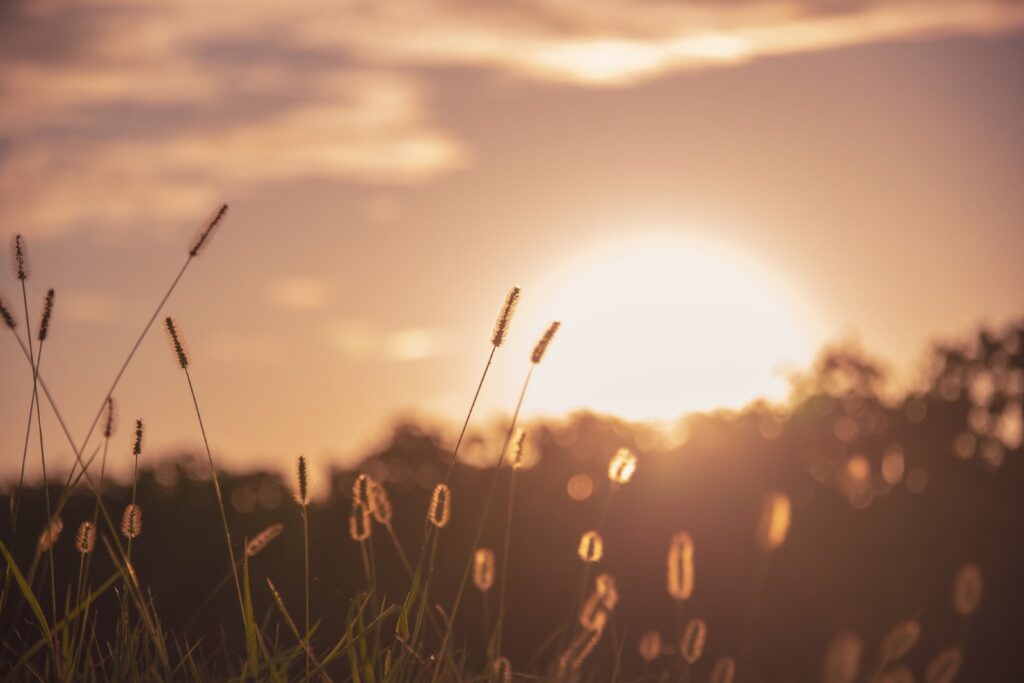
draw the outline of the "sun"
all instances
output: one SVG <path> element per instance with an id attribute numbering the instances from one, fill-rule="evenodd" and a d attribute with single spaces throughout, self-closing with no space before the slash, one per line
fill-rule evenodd
<path id="1" fill-rule="evenodd" d="M 540 288 L 548 302 L 544 312 L 564 322 L 545 368 L 545 387 L 530 399 L 536 413 L 562 412 L 583 407 L 634 419 L 670 419 L 691 411 L 740 406 L 759 397 L 782 399 L 789 389 L 783 370 L 807 365 L 815 347 L 814 325 L 801 300 L 779 275 L 749 255 L 720 243 L 692 238 L 656 235 L 617 241 L 591 249 L 549 276 Z"/>

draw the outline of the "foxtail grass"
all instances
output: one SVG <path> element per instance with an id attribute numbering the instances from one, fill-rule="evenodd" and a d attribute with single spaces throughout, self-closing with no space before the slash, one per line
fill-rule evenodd
<path id="1" fill-rule="evenodd" d="M 165 320 L 165 326 L 172 349 L 179 366 L 184 373 L 196 415 L 205 450 L 224 533 L 229 562 L 236 590 L 236 593 L 244 629 L 248 627 L 241 587 L 235 556 L 235 551 L 226 514 L 226 510 L 218 473 L 213 458 L 208 438 L 191 375 L 189 361 L 181 333 L 172 317 L 167 316 Z M 141 425 L 137 425 L 137 443 L 141 449 Z"/>
<path id="2" fill-rule="evenodd" d="M 550 325 L 531 355 L 531 362 L 518 396 L 509 426 L 500 450 L 477 527 L 470 555 L 467 560 L 459 585 L 441 645 L 442 651 L 447 647 L 459 610 L 473 565 L 473 555 L 480 544 L 499 481 L 503 463 L 516 428 L 524 400 L 534 371 L 543 358 L 547 348 L 560 323 L 555 322 Z M 501 324 L 504 313 L 514 307 L 519 298 L 516 290 L 514 299 L 511 292 L 503 309 L 503 314 L 498 318 Z M 431 679 L 432 683 L 437 680 L 442 663 L 440 657 L 435 666 Z"/>

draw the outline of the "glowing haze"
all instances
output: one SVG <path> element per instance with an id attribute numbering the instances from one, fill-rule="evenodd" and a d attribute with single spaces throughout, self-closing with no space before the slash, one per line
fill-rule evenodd
<path id="1" fill-rule="evenodd" d="M 1024 105 L 1017 66 L 1024 62 L 1024 5 L 996 0 L 858 2 L 651 2 L 536 0 L 525 2 L 248 2 L 229 8 L 204 2 L 18 0 L 0 7 L 0 220 L 6 233 L 24 232 L 35 266 L 29 296 L 34 317 L 47 286 L 58 290 L 55 319 L 42 370 L 76 436 L 84 432 L 132 340 L 179 266 L 194 228 L 223 200 L 233 205 L 227 221 L 168 304 L 186 336 L 213 443 L 232 465 L 273 462 L 302 451 L 316 461 L 357 456 L 401 414 L 453 420 L 464 411 L 483 362 L 494 313 L 509 285 L 523 287 L 523 302 L 482 397 L 481 421 L 510 408 L 537 336 L 553 318 L 565 323 L 534 383 L 527 414 L 558 414 L 581 406 L 647 420 L 786 394 L 785 370 L 807 365 L 819 344 L 851 330 L 906 373 L 929 337 L 1020 314 L 1022 300 Z M 159 334 L 147 339 L 118 393 L 123 423 L 145 416 L 153 454 L 197 446 L 197 435 L 182 377 Z M 6 334 L 0 342 L 0 449 L 20 455 L 31 382 L 17 347 Z M 21 304 L 15 279 L 0 280 L 4 300 Z M 52 415 L 43 414 L 50 445 L 64 444 Z"/>

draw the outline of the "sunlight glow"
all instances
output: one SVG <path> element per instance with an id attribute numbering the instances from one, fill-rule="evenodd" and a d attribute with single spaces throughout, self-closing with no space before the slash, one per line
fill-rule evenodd
<path id="1" fill-rule="evenodd" d="M 671 419 L 689 411 L 740 406 L 758 397 L 785 398 L 789 387 L 784 371 L 809 364 L 816 341 L 796 296 L 788 291 L 774 274 L 746 255 L 706 241 L 660 236 L 620 241 L 584 255 L 564 269 L 544 290 L 555 293 L 549 311 L 565 322 L 551 353 L 558 355 L 545 370 L 546 390 L 535 398 L 534 410 L 556 412 L 585 407 L 634 419 Z"/>

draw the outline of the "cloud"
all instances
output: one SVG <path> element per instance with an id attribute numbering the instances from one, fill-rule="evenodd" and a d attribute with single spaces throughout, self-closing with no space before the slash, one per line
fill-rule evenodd
<path id="1" fill-rule="evenodd" d="M 321 308 L 328 302 L 330 294 L 330 285 L 325 279 L 309 277 L 291 277 L 278 279 L 270 285 L 269 296 L 271 303 L 286 309 L 309 310 Z"/>
<path id="2" fill-rule="evenodd" d="M 442 330 L 426 328 L 409 328 L 392 331 L 385 331 L 377 329 L 367 323 L 350 320 L 338 320 L 328 324 L 327 337 L 328 344 L 349 358 L 358 360 L 371 359 L 389 362 L 407 362 L 428 359 L 440 355 L 445 349 L 445 335 Z"/>
<path id="3" fill-rule="evenodd" d="M 20 0 L 0 6 L 0 218 L 36 233 L 56 233 L 84 227 L 150 225 L 191 220 L 226 196 L 240 196 L 276 182 L 321 179 L 390 187 L 426 182 L 470 162 L 464 143 L 432 121 L 429 97 L 430 68 L 440 65 L 485 69 L 519 78 L 578 87 L 623 87 L 676 71 L 734 63 L 763 56 L 880 41 L 965 33 L 988 34 L 1024 26 L 1024 3 L 995 0 L 830 0 L 755 0 L 674 2 L 667 0 L 525 0 L 513 3 L 475 0 L 308 0 L 297 4 L 266 0 L 215 6 L 204 0 Z M 386 220 L 392 211 L 386 206 L 378 212 Z"/>

